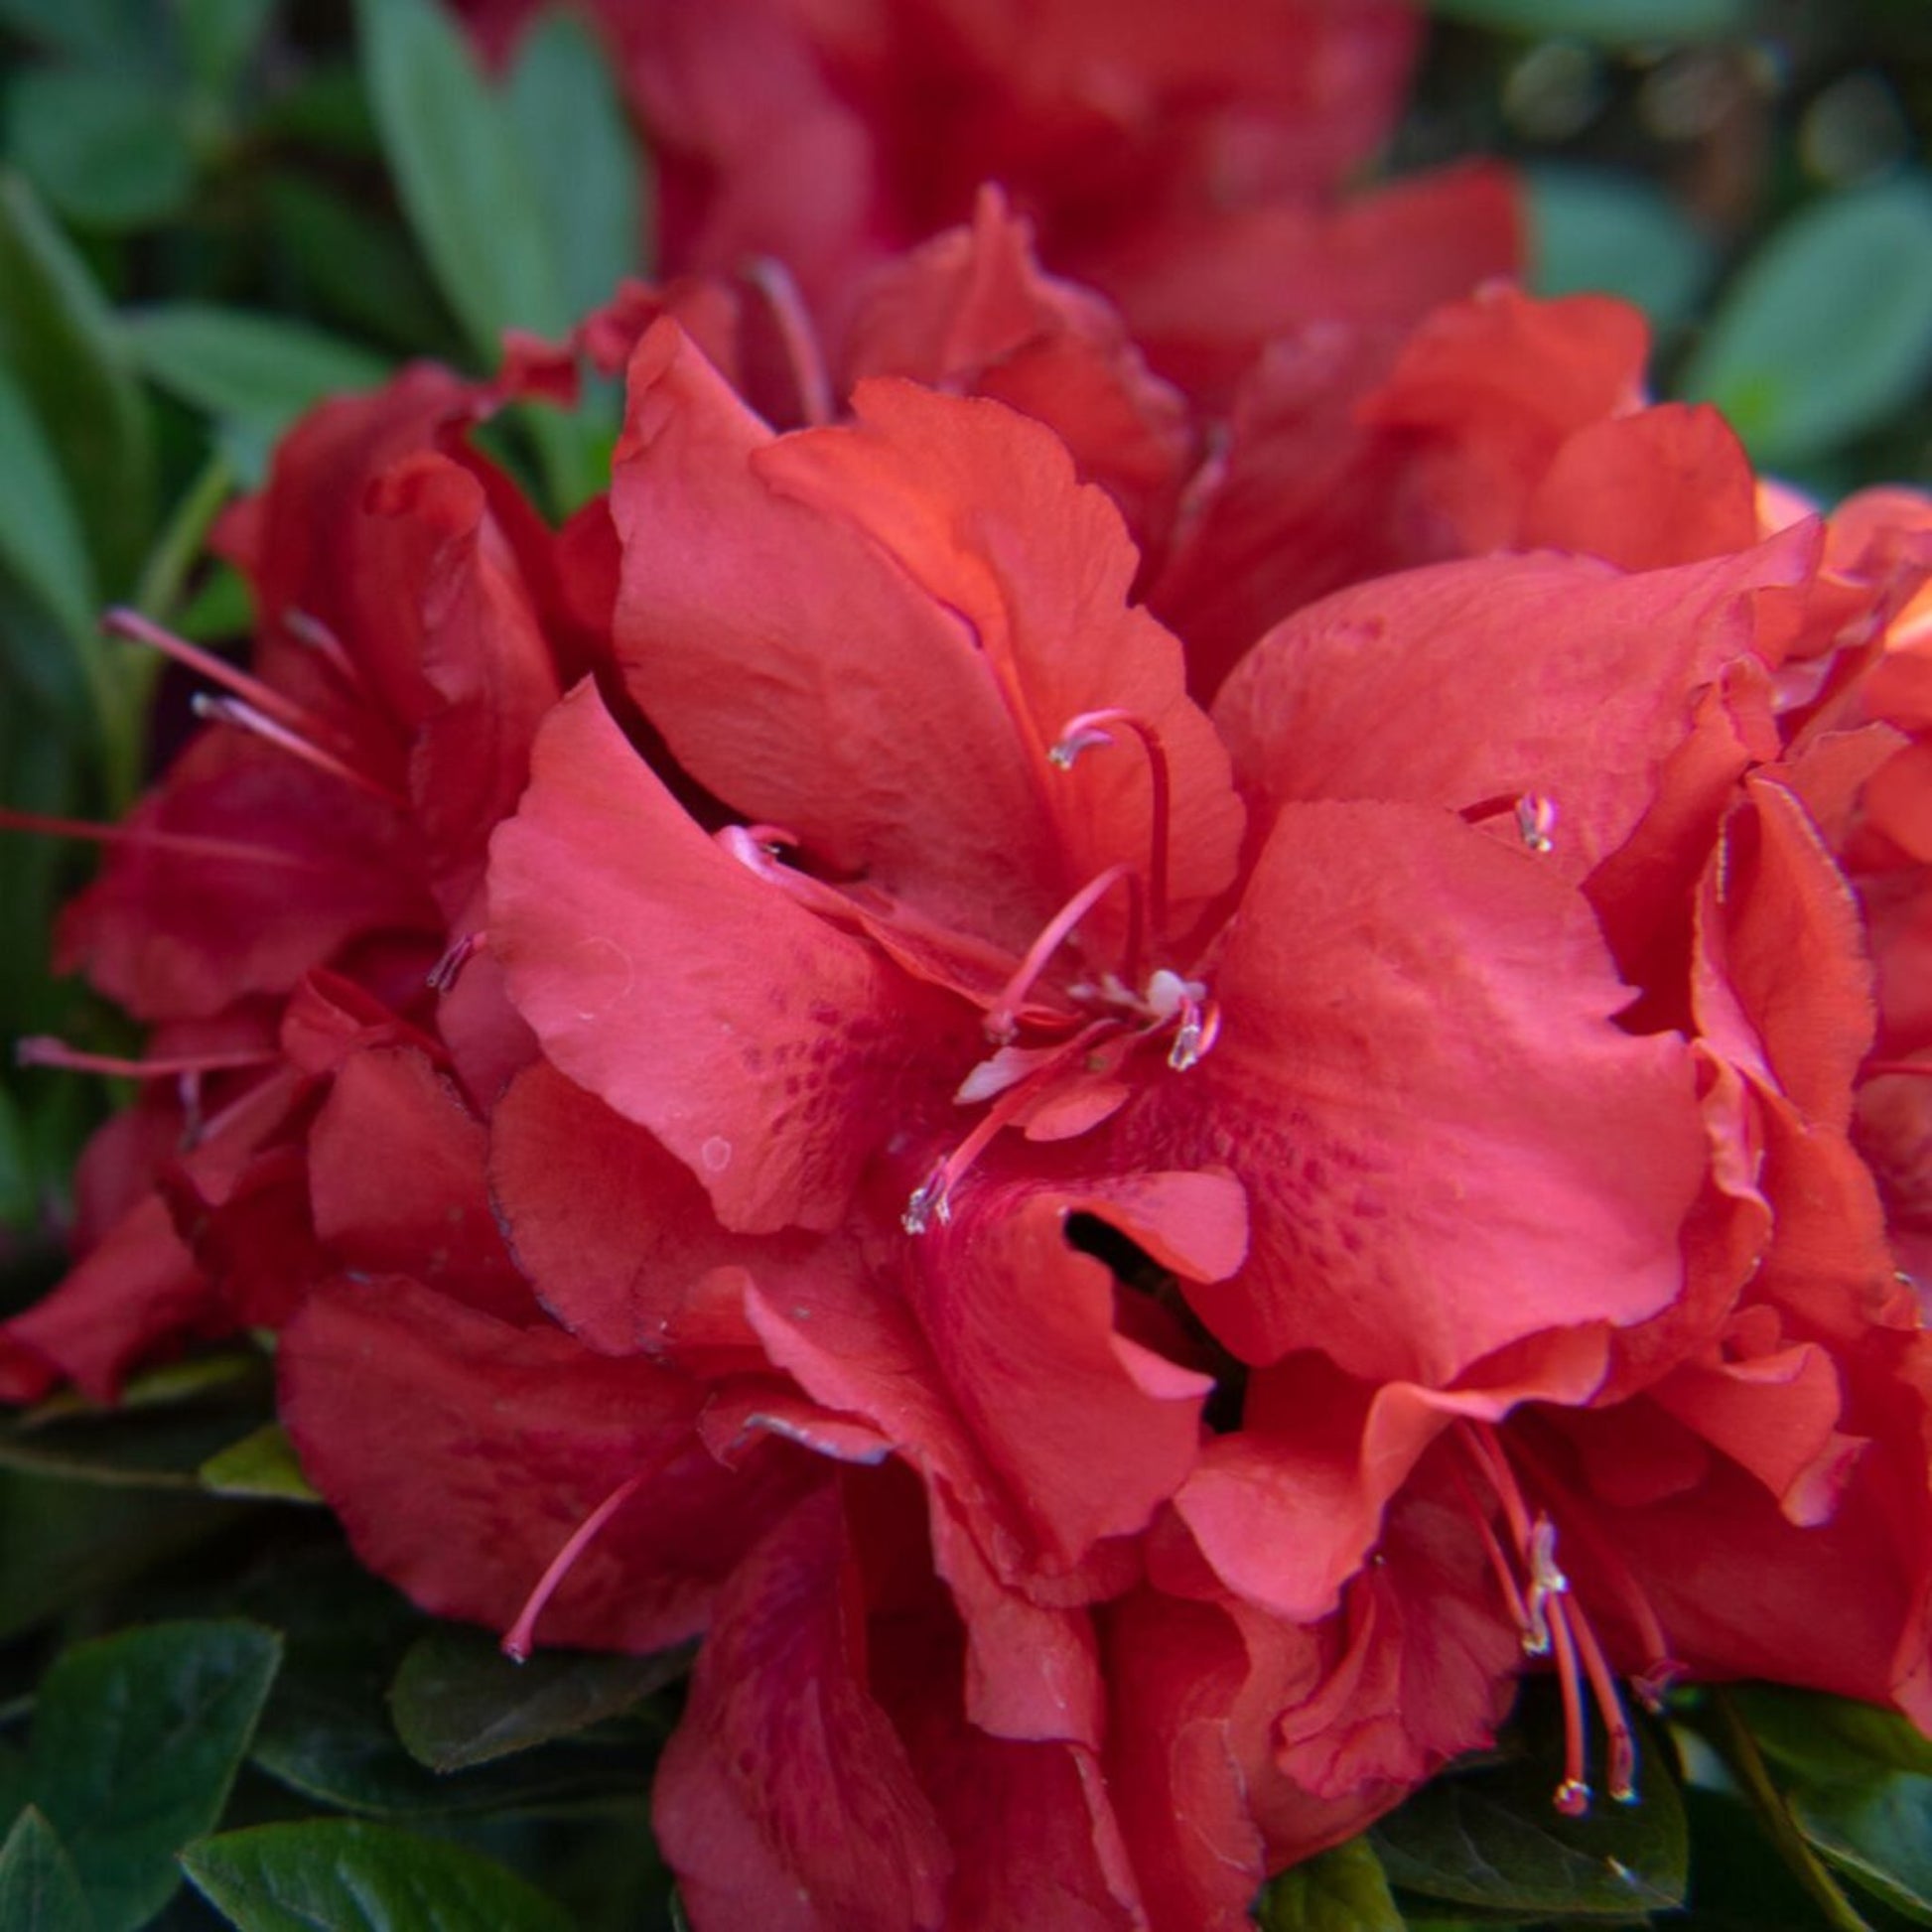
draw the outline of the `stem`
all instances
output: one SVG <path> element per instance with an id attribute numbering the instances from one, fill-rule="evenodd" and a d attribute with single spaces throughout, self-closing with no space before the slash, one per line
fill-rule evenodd
<path id="1" fill-rule="evenodd" d="M 1711 1740 L 1749 1796 L 1781 1856 L 1820 1908 L 1834 1932 L 1873 1932 L 1868 1922 L 1860 1914 L 1803 1836 L 1775 1785 L 1756 1741 L 1722 1687 L 1708 1687 L 1709 1704 L 1717 1719 L 1718 1736 Z"/>

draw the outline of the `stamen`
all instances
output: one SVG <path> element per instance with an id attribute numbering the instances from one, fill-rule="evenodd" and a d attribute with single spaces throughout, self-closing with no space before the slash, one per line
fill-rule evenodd
<path id="1" fill-rule="evenodd" d="M 1516 800 L 1514 811 L 1519 835 L 1526 848 L 1536 854 L 1547 854 L 1554 849 L 1554 830 L 1557 818 L 1557 808 L 1554 801 L 1535 793 L 1526 793 Z"/>
<path id="2" fill-rule="evenodd" d="M 566 1541 L 538 1581 L 515 1621 L 502 1638 L 500 1649 L 518 1664 L 527 1660 L 532 1646 L 536 1621 L 568 1572 L 589 1544 L 630 1496 L 637 1490 L 654 1470 L 647 1468 L 631 1475 L 600 1503 Z"/>
<path id="3" fill-rule="evenodd" d="M 206 721 L 226 724 L 248 731 L 333 776 L 338 777 L 398 810 L 409 811 L 409 801 L 400 794 L 239 699 L 205 693 L 197 693 L 190 704 L 195 716 Z"/>
<path id="4" fill-rule="evenodd" d="M 756 257 L 744 265 L 743 275 L 761 294 L 776 326 L 805 424 L 818 428 L 831 422 L 836 412 L 834 395 L 817 335 L 792 275 L 782 262 L 770 257 Z"/>
<path id="5" fill-rule="evenodd" d="M 169 1056 L 141 1059 L 93 1053 L 72 1046 L 53 1036 L 33 1035 L 20 1038 L 15 1047 L 15 1063 L 132 1079 L 173 1078 L 275 1064 L 281 1056 L 273 1050 L 261 1049 Z"/>
<path id="6" fill-rule="evenodd" d="M 1656 1612 L 1613 1542 L 1596 1528 L 1587 1509 L 1567 1510 L 1565 1535 L 1574 1543 L 1581 1543 L 1630 1620 L 1651 1661 L 1630 1686 L 1648 1710 L 1657 1710 L 1669 1685 L 1684 1674 L 1685 1667 L 1671 1657 L 1669 1643 Z M 1533 1449 L 1519 1438 L 1513 1447 L 1545 1494 L 1561 1500 L 1565 1491 Z"/>
<path id="7" fill-rule="evenodd" d="M 1058 769 L 1069 769 L 1084 751 L 1110 747 L 1117 741 L 1103 728 L 1110 725 L 1124 726 L 1138 736 L 1148 760 L 1152 795 L 1148 897 L 1150 925 L 1157 945 L 1167 936 L 1172 795 L 1171 773 L 1164 745 L 1157 729 L 1138 716 L 1120 708 L 1106 708 L 1080 714 L 1066 723 L 1046 757 Z M 1139 954 L 1135 954 L 1130 967 L 1130 977 L 1139 980 Z"/>
<path id="8" fill-rule="evenodd" d="M 1195 1065 L 1212 1047 L 1220 1030 L 1221 1009 L 1212 1001 L 1203 1003 L 1190 996 L 1182 1002 L 1181 1022 L 1168 1056 L 1168 1065 L 1174 1071 L 1183 1072 Z"/>
<path id="9" fill-rule="evenodd" d="M 1122 1032 L 1122 1023 L 1110 1017 L 1093 1022 L 1051 1053 L 1032 1075 L 1006 1091 L 951 1153 L 938 1163 L 909 1198 L 901 1217 L 901 1227 L 911 1236 L 923 1235 L 935 1221 L 944 1227 L 951 1219 L 950 1191 L 996 1137 L 1034 1101 L 1042 1085 L 1084 1053 L 1099 1038 Z"/>
<path id="10" fill-rule="evenodd" d="M 326 732 L 326 726 L 299 704 L 237 667 L 163 628 L 138 612 L 122 607 L 109 610 L 101 620 L 102 630 L 149 646 L 220 686 L 264 716 L 299 734 L 310 735 Z"/>
<path id="11" fill-rule="evenodd" d="M 1141 941 L 1141 911 L 1138 887 L 1132 868 L 1123 862 L 1106 869 L 1071 897 L 1038 934 L 1007 983 L 997 996 L 984 1024 L 988 1037 L 1000 1045 L 1011 1041 L 1018 1029 L 1018 1007 L 1055 952 L 1094 904 L 1116 884 L 1126 880 L 1130 888 L 1130 953 L 1138 954 Z"/>
<path id="12" fill-rule="evenodd" d="M 299 872 L 322 873 L 329 867 L 307 858 L 241 842 L 165 831 L 139 826 L 109 825 L 0 807 L 0 829 L 88 841 L 99 844 L 177 853 L 185 857 L 267 866 Z"/>
<path id="13" fill-rule="evenodd" d="M 1546 1655 L 1551 1646 L 1550 1607 L 1554 1600 L 1567 1594 L 1570 1583 L 1555 1561 L 1556 1527 L 1546 1515 L 1539 1514 L 1532 1524 L 1527 1553 L 1531 1583 L 1527 1603 L 1531 1641 L 1524 1645 L 1530 1655 Z"/>
<path id="14" fill-rule="evenodd" d="M 1522 1639 L 1525 1652 L 1529 1653 L 1529 1612 L 1502 1545 L 1461 1469 L 1450 1464 L 1450 1474 L 1462 1498 L 1487 1560 Z"/>
<path id="15" fill-rule="evenodd" d="M 361 672 L 334 630 L 320 620 L 306 612 L 291 610 L 283 614 L 282 626 L 290 636 L 325 660 L 348 684 L 359 691 L 365 688 Z"/>
<path id="16" fill-rule="evenodd" d="M 1580 1693 L 1577 1649 L 1567 1613 L 1569 1606 L 1559 1599 L 1549 1624 L 1554 1650 L 1564 1717 L 1565 1747 L 1564 1776 L 1554 1792 L 1555 1807 L 1564 1817 L 1584 1817 L 1590 1805 L 1591 1791 L 1584 1776 L 1587 1724 Z"/>
<path id="17" fill-rule="evenodd" d="M 1598 1711 L 1604 1723 L 1607 1742 L 1607 1790 L 1612 1801 L 1621 1804 L 1635 1803 L 1636 1746 L 1627 1717 L 1603 1652 L 1587 1615 L 1573 1600 L 1564 1606 Z"/>
<path id="18" fill-rule="evenodd" d="M 487 934 L 482 931 L 471 931 L 457 939 L 426 975 L 425 984 L 428 989 L 439 994 L 446 994 L 453 989 L 465 965 L 477 952 L 486 948 Z"/>

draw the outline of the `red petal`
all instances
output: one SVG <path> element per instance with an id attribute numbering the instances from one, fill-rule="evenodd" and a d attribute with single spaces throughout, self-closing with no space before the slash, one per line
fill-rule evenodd
<path id="1" fill-rule="evenodd" d="M 1319 1347 L 1353 1374 L 1445 1385 L 1481 1356 L 1550 1327 L 1642 1319 L 1681 1291 L 1679 1232 L 1706 1166 L 1688 1056 L 1678 1039 L 1630 1037 L 1612 1023 L 1624 999 L 1586 902 L 1538 861 L 1445 815 L 1391 805 L 1308 805 L 1283 808 L 1210 980 L 1225 1017 L 1219 1041 L 1198 1067 L 1160 1086 L 1112 1132 L 1146 1164 L 1225 1163 L 1248 1188 L 1251 1258 L 1236 1278 L 1189 1296 L 1216 1335 L 1248 1360 L 1265 1363 L 1298 1346 Z"/>
<path id="2" fill-rule="evenodd" d="M 773 1932 L 938 1932 L 952 1855 L 888 1717 L 869 1694 L 857 1658 L 864 1634 L 853 1626 L 846 1539 L 836 1490 L 828 1490 L 793 1509 L 755 1549 L 720 1595 L 683 1720 L 660 1760 L 653 1803 L 656 1834 L 696 1925 L 760 1928 Z"/>
<path id="3" fill-rule="evenodd" d="M 507 1628 L 553 1560 L 589 1515 L 630 1476 L 649 1474 L 571 1566 L 537 1625 L 540 1642 L 647 1651 L 697 1632 L 713 1591 L 749 1545 L 799 1494 L 801 1471 L 781 1450 L 727 1472 L 699 1444 L 692 1428 L 704 1391 L 645 1362 L 608 1360 L 553 1331 L 518 1329 L 414 1283 L 396 1277 L 318 1290 L 283 1333 L 278 1353 L 280 1410 L 308 1474 L 340 1514 L 360 1559 L 431 1611 Z"/>
<path id="4" fill-rule="evenodd" d="M 941 1049 L 965 1013 L 911 986 L 864 945 L 802 909 L 704 837 L 631 750 L 587 685 L 557 707 L 538 738 L 531 785 L 518 814 L 492 840 L 489 945 L 506 972 L 512 998 L 559 1070 L 652 1132 L 700 1178 L 725 1225 L 743 1232 L 835 1225 L 872 1151 L 905 1115 L 922 1054 L 956 1067 Z"/>

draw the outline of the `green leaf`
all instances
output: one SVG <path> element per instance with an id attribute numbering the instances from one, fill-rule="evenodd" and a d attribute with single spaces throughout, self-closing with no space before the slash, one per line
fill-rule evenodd
<path id="1" fill-rule="evenodd" d="M 93 1932 L 94 1922 L 71 1861 L 56 1832 L 39 1810 L 30 1806 L 20 1814 L 0 1851 L 0 1925 L 8 1932 Z"/>
<path id="2" fill-rule="evenodd" d="M 92 634 L 100 601 L 78 521 L 60 466 L 24 393 L 10 374 L 0 366 L 0 562 L 76 642 Z"/>
<path id="3" fill-rule="evenodd" d="M 486 86 L 462 37 L 430 0 L 356 0 L 366 85 L 400 200 L 436 279 L 486 365 L 495 366 L 504 328 L 524 328 L 556 339 L 574 322 L 545 226 L 532 164 L 503 101 Z"/>
<path id="4" fill-rule="evenodd" d="M 1764 1753 L 1806 1782 L 1866 1781 L 1894 1770 L 1932 1776 L 1932 1743 L 1907 1719 L 1887 1710 L 1828 1694 L 1769 1685 L 1733 1686 L 1727 1694 Z"/>
<path id="5" fill-rule="evenodd" d="M 1493 30 L 1526 34 L 1538 38 L 1573 37 L 1618 47 L 1642 43 L 1682 43 L 1714 40 L 1736 35 L 1749 26 L 1750 0 L 1434 0 L 1433 12 Z"/>
<path id="6" fill-rule="evenodd" d="M 148 0 L 0 0 L 0 24 L 47 48 L 80 58 L 104 62 L 125 62 L 138 55 L 158 55 L 163 45 L 161 33 L 166 17 Z"/>
<path id="7" fill-rule="evenodd" d="M 77 224 L 115 230 L 150 226 L 181 212 L 193 194 L 196 168 L 186 125 L 177 103 L 140 71 L 91 67 L 48 67 L 29 69 L 16 79 L 9 94 L 8 148 L 57 207 Z"/>
<path id="8" fill-rule="evenodd" d="M 1257 1912 L 1262 1932 L 1404 1932 L 1404 1920 L 1393 1899 L 1380 1862 L 1367 1840 L 1359 1837 L 1281 1873 L 1266 1889 Z"/>
<path id="9" fill-rule="evenodd" d="M 524 33 L 508 83 L 507 106 L 534 167 L 533 177 L 568 306 L 574 316 L 608 301 L 622 276 L 647 274 L 642 188 L 643 164 L 616 84 L 616 67 L 586 24 L 569 13 L 551 9 Z"/>
<path id="10" fill-rule="evenodd" d="M 1932 177 L 1913 174 L 1826 199 L 1803 209 L 1775 231 L 1728 288 L 1679 386 L 1685 398 L 1715 402 L 1725 413 L 1760 464 L 1803 462 L 1877 424 L 1911 399 L 1932 369 Z"/>
<path id="11" fill-rule="evenodd" d="M 281 0 L 177 0 L 176 11 L 178 30 L 190 72 L 199 85 L 214 96 L 225 96 L 234 88 L 276 17 Z"/>
<path id="12" fill-rule="evenodd" d="M 391 1687 L 389 1701 L 397 1732 L 414 1758 L 441 1772 L 488 1762 L 570 1734 L 620 1713 L 678 1677 L 690 1659 L 684 1649 L 646 1658 L 541 1651 L 524 1664 L 514 1664 L 485 1636 L 467 1630 L 440 1627 L 419 1639 L 407 1653 Z"/>
<path id="13" fill-rule="evenodd" d="M 271 439 L 278 436 L 294 419 L 330 394 L 370 388 L 385 378 L 385 364 L 359 347 L 302 324 L 245 312 L 186 303 L 127 312 L 122 322 L 132 359 L 158 384 L 193 405 L 241 424 Z"/>
<path id="14" fill-rule="evenodd" d="M 399 223 L 375 220 L 370 211 L 302 175 L 286 174 L 270 177 L 263 191 L 272 241 L 282 256 L 284 271 L 332 318 L 377 341 L 415 351 L 441 350 L 452 335 L 451 323 Z"/>
<path id="15" fill-rule="evenodd" d="M 405 1652 L 430 1626 L 428 1618 L 345 1559 L 285 1567 L 247 1593 L 248 1611 L 282 1628 L 289 1658 L 257 1735 L 252 1756 L 261 1769 L 298 1792 L 342 1809 L 396 1818 L 469 1815 L 553 1805 L 616 1792 L 633 1793 L 649 1774 L 638 1752 L 560 1743 L 514 1762 L 438 1775 L 412 1757 L 396 1735 L 386 1693 Z"/>
<path id="16" fill-rule="evenodd" d="M 42 412 L 42 426 L 58 456 L 83 522 L 101 586 L 112 597 L 126 593 L 145 548 L 154 514 L 154 476 L 149 413 L 105 303 L 86 268 L 18 175 L 0 172 L 0 355 Z"/>
<path id="17" fill-rule="evenodd" d="M 206 1460 L 199 1469 L 202 1486 L 217 1494 L 317 1504 L 323 1499 L 308 1481 L 283 1427 L 271 1422 Z"/>
<path id="18" fill-rule="evenodd" d="M 1553 297 L 1586 291 L 1616 295 L 1644 309 L 1657 327 L 1669 327 L 1689 317 L 1709 280 L 1715 263 L 1710 245 L 1668 195 L 1640 178 L 1613 170 L 1548 163 L 1528 170 L 1533 284 L 1538 294 Z"/>
<path id="19" fill-rule="evenodd" d="M 243 1932 L 570 1932 L 570 1921 L 560 1907 L 501 1865 L 471 1851 L 388 1828 L 350 1821 L 319 1820 L 268 1825 L 206 1840 L 188 1851 L 182 1862 L 195 1885 Z"/>
<path id="20" fill-rule="evenodd" d="M 0 1468 L 0 1638 L 12 1636 L 193 1545 L 235 1520 L 235 1506 L 194 1492 L 175 1494 L 33 1474 L 15 1468 Z"/>
<path id="21" fill-rule="evenodd" d="M 1795 1787 L 1787 1794 L 1790 1811 L 1805 1838 L 1824 1859 L 1915 1923 L 1932 1925 L 1932 1777 L 1899 1773 L 1869 1782 Z"/>
<path id="22" fill-rule="evenodd" d="M 180 1882 L 176 1853 L 216 1824 L 279 1663 L 281 1645 L 273 1633 L 248 1622 L 231 1620 L 154 1624 L 74 1647 L 59 1658 L 41 1683 L 31 1743 L 30 1778 L 36 1801 L 71 1849 L 100 1932 L 133 1932 L 157 1911 Z"/>
<path id="23" fill-rule="evenodd" d="M 1686 1894 L 1689 1839 L 1681 1796 L 1666 1767 L 1664 1746 L 1645 1727 L 1639 1802 L 1628 1806 L 1597 1800 L 1587 1815 L 1574 1820 L 1559 1814 L 1553 1802 L 1558 1754 L 1545 1694 L 1533 1705 L 1524 1729 L 1530 1744 L 1494 1763 L 1437 1776 L 1369 1834 L 1390 1881 L 1403 1889 L 1497 1911 L 1629 1918 L 1676 1906 Z"/>

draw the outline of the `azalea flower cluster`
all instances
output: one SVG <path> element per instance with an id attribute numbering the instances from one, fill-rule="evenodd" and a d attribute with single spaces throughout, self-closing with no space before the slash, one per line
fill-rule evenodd
<path id="1" fill-rule="evenodd" d="M 1338 201 L 1334 183 L 1383 127 L 1414 40 L 1402 9 L 1257 0 L 1218 41 L 1165 8 L 1045 8 L 1021 75 L 997 7 L 939 0 L 851 17 L 752 0 L 727 10 L 616 9 L 627 72 L 665 146 L 671 280 L 626 288 L 572 346 L 626 382 L 609 491 L 553 531 L 469 433 L 504 401 L 567 393 L 574 359 L 521 343 L 487 385 L 425 366 L 311 415 L 220 533 L 261 614 L 246 671 L 121 621 L 207 677 L 206 726 L 123 827 L 64 927 L 65 959 L 148 1028 L 145 1097 L 88 1151 L 74 1272 L 0 1335 L 0 1390 L 23 1401 L 64 1380 L 110 1398 L 132 1363 L 234 1329 L 274 1329 L 282 1419 L 363 1560 L 427 1607 L 535 1643 L 649 1650 L 703 1636 L 687 1710 L 659 1769 L 655 1826 L 697 1928 L 1236 1928 L 1268 1873 L 1351 1835 L 1496 1728 L 1525 1670 L 1555 1675 L 1567 1723 L 1555 1807 L 1641 1800 L 1632 1706 L 1690 1677 L 1764 1676 L 1891 1705 L 1932 1729 L 1926 1274 L 1932 1250 L 1932 503 L 1874 491 L 1825 517 L 1761 479 L 1711 411 L 1644 401 L 1642 323 L 1614 302 L 1518 295 L 1509 185 L 1484 170 Z M 754 35 L 784 111 L 703 83 Z M 968 140 L 915 125 L 939 63 Z"/>

